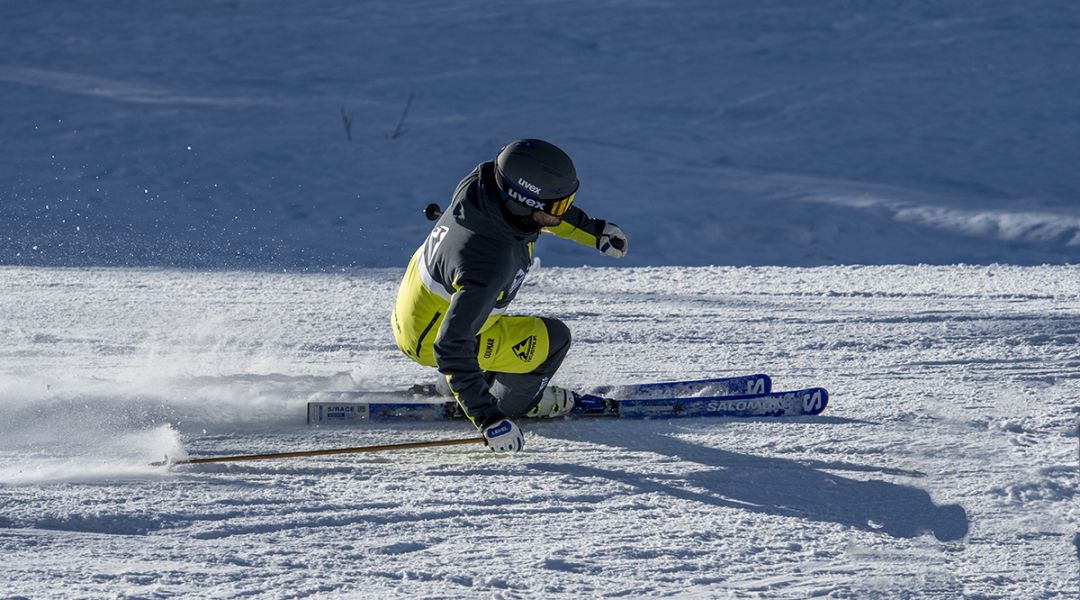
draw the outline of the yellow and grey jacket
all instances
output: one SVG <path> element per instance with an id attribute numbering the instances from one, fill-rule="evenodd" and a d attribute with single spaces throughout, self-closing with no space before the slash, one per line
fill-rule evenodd
<path id="1" fill-rule="evenodd" d="M 480 416 L 493 409 L 495 403 L 477 358 L 477 336 L 500 318 L 516 295 L 532 263 L 532 249 L 541 229 L 529 220 L 514 216 L 505 209 L 494 179 L 494 162 L 486 162 L 479 165 L 458 184 L 449 206 L 423 244 L 412 257 L 400 287 L 391 321 L 396 341 L 401 351 L 420 364 L 435 366 L 446 376 L 460 403 L 471 416 Z M 550 233 L 596 248 L 597 235 L 604 230 L 604 221 L 590 218 L 576 206 L 571 206 L 559 226 L 549 229 Z"/>

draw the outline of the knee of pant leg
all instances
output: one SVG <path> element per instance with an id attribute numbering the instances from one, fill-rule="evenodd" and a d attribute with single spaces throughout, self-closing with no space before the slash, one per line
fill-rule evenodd
<path id="1" fill-rule="evenodd" d="M 549 342 L 549 356 L 554 356 L 560 353 L 564 354 L 570 347 L 572 340 L 570 329 L 561 320 L 546 317 L 542 319 L 547 329 Z"/>

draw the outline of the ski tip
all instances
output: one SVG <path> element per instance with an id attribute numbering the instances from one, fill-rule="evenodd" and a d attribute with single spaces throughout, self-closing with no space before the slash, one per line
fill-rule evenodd
<path id="1" fill-rule="evenodd" d="M 149 464 L 149 466 L 156 467 L 166 467 L 166 469 L 171 468 L 173 462 L 171 458 L 165 453 L 163 461 L 156 461 Z"/>
<path id="2" fill-rule="evenodd" d="M 817 415 L 822 413 L 828 405 L 829 397 L 828 391 L 825 388 L 819 387 L 807 389 L 808 395 L 804 396 L 804 406 L 807 415 Z"/>

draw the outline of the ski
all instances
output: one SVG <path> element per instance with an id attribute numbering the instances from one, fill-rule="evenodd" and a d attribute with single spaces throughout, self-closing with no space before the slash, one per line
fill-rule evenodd
<path id="1" fill-rule="evenodd" d="M 307 406 L 307 422 L 314 425 L 329 424 L 343 424 L 367 421 L 373 422 L 384 421 L 431 421 L 461 419 L 465 416 L 456 402 L 369 402 L 337 401 L 335 402 L 309 402 Z"/>
<path id="2" fill-rule="evenodd" d="M 406 390 L 398 391 L 373 391 L 351 390 L 319 392 L 313 396 L 319 399 L 307 402 L 307 424 L 344 423 L 355 421 L 406 420 L 421 420 L 425 421 L 460 418 L 464 418 L 464 414 L 455 401 L 448 401 L 430 384 L 416 384 Z"/>
<path id="3" fill-rule="evenodd" d="M 587 391 L 590 395 L 614 398 L 669 398 L 699 396 L 725 396 L 767 394 L 771 391 L 771 378 L 765 374 L 748 375 L 731 377 L 711 378 L 695 380 L 625 385 L 599 386 Z"/>
<path id="4" fill-rule="evenodd" d="M 594 394 L 575 394 L 576 405 L 571 415 L 577 417 L 655 418 L 674 418 L 700 416 L 751 417 L 762 416 L 792 416 L 820 414 L 828 404 L 828 392 L 822 388 L 809 388 L 802 390 L 745 394 L 705 394 L 690 396 L 632 397 L 613 398 Z M 358 421 L 432 421 L 465 418 L 460 408 L 454 401 L 433 402 L 416 400 L 437 396 L 433 389 L 415 386 L 406 392 L 329 392 L 323 394 L 324 400 L 308 402 L 307 420 L 309 424 L 348 423 Z M 639 393 L 673 393 L 673 389 L 686 393 L 700 393 L 711 388 L 693 385 L 703 382 L 714 383 L 721 380 L 702 380 L 693 382 L 677 382 L 623 387 L 635 387 Z M 770 386 L 767 376 L 758 375 L 755 383 L 747 385 Z M 727 390 L 744 389 L 733 383 Z"/>
<path id="5" fill-rule="evenodd" d="M 798 390 L 774 392 L 759 394 L 724 396 L 705 396 L 650 399 L 612 399 L 585 394 L 578 397 L 572 415 L 590 417 L 612 417 L 634 419 L 699 417 L 770 417 L 816 415 L 824 411 L 828 403 L 828 393 L 824 388 L 817 387 Z"/>

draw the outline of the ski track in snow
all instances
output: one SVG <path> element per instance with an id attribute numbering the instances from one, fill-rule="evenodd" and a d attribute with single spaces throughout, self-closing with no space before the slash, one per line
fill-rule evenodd
<path id="1" fill-rule="evenodd" d="M 431 372 L 411 364 L 394 349 L 386 320 L 400 270 L 366 270 L 334 275 L 172 271 L 0 268 L 0 460 L 0 539 L 4 593 L 37 597 L 108 596 L 433 597 L 802 597 L 1058 598 L 1077 592 L 1077 418 L 1080 267 L 933 267 L 542 269 L 530 276 L 514 312 L 556 315 L 571 324 L 576 343 L 556 382 L 575 387 L 768 371 L 777 389 L 822 384 L 833 393 L 830 408 L 820 417 L 779 420 L 696 419 L 636 422 L 563 421 L 527 424 L 527 451 L 499 457 L 476 447 L 158 469 L 145 465 L 164 456 L 235 454 L 469 436 L 465 423 L 429 423 L 317 429 L 302 424 L 306 391 L 350 386 L 387 389 L 431 379 Z"/>

